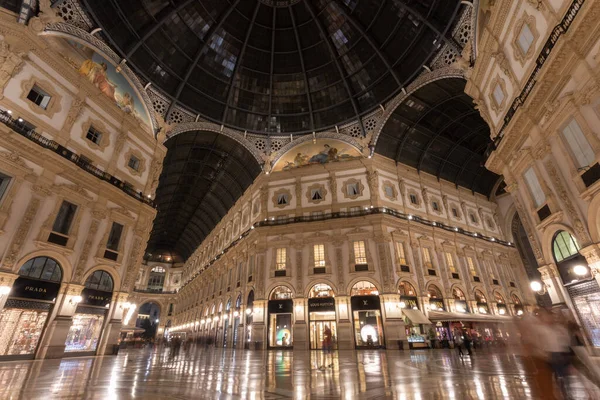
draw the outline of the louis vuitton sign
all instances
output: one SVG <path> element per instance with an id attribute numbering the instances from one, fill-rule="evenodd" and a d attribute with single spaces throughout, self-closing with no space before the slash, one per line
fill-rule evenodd
<path id="1" fill-rule="evenodd" d="M 308 299 L 308 306 L 309 312 L 330 311 L 335 311 L 335 301 L 333 297 L 327 297 L 325 298 L 312 298 Z"/>
<path id="2" fill-rule="evenodd" d="M 58 295 L 60 287 L 59 283 L 31 279 L 20 277 L 14 283 L 10 293 L 11 297 L 32 299 L 48 301 L 53 301 Z"/>
<path id="3" fill-rule="evenodd" d="M 353 310 L 380 310 L 380 300 L 379 296 L 351 296 L 351 305 Z"/>

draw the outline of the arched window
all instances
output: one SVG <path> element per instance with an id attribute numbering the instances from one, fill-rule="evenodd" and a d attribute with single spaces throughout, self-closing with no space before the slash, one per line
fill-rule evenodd
<path id="1" fill-rule="evenodd" d="M 293 295 L 292 296 L 292 291 L 286 286 L 276 286 L 271 292 L 269 299 L 271 300 L 275 300 L 292 299 Z"/>
<path id="2" fill-rule="evenodd" d="M 60 283 L 62 279 L 62 269 L 56 260 L 48 257 L 36 257 L 28 261 L 20 268 L 19 273 L 20 276 L 30 278 L 53 282 Z"/>
<path id="3" fill-rule="evenodd" d="M 556 262 L 560 262 L 573 256 L 579 254 L 579 250 L 580 248 L 575 238 L 569 233 L 565 231 L 559 231 L 555 236 L 553 242 L 553 254 Z"/>
<path id="4" fill-rule="evenodd" d="M 235 303 L 235 307 L 239 309 L 241 306 L 242 298 L 240 293 L 237 298 Z"/>
<path id="5" fill-rule="evenodd" d="M 521 305 L 521 301 L 518 296 L 517 296 L 514 294 L 512 294 L 511 297 L 512 302 L 516 305 Z"/>
<path id="6" fill-rule="evenodd" d="M 466 298 L 463 291 L 458 288 L 454 288 L 452 293 L 455 300 L 459 300 L 466 301 Z"/>
<path id="7" fill-rule="evenodd" d="M 86 279 L 85 286 L 86 288 L 108 292 L 113 292 L 113 280 L 110 274 L 102 270 L 97 270 L 91 275 Z"/>
<path id="8" fill-rule="evenodd" d="M 328 297 L 334 297 L 334 292 L 332 288 L 327 284 L 321 283 L 319 283 L 314 285 L 311 289 L 309 293 L 309 298 Z"/>
<path id="9" fill-rule="evenodd" d="M 475 298 L 477 303 L 487 303 L 487 300 L 484 294 L 479 290 L 475 290 Z"/>
<path id="10" fill-rule="evenodd" d="M 228 299 L 227 304 L 226 302 L 226 307 L 225 309 L 227 313 L 230 310 L 231 306 L 231 299 Z"/>
<path id="11" fill-rule="evenodd" d="M 503 297 L 500 293 L 496 292 L 494 293 L 495 301 L 499 304 L 504 304 L 505 302 Z"/>
<path id="12" fill-rule="evenodd" d="M 255 291 L 251 290 L 248 295 L 247 304 L 248 307 L 251 307 L 253 305 L 254 297 L 254 292 Z"/>
<path id="13" fill-rule="evenodd" d="M 440 289 L 435 285 L 431 284 L 428 288 L 428 296 L 429 298 L 438 299 L 442 299 L 443 297 L 443 295 Z"/>
<path id="14" fill-rule="evenodd" d="M 417 297 L 417 293 L 414 287 L 408 282 L 402 281 L 404 282 L 400 282 L 399 287 L 399 292 L 401 296 Z"/>
<path id="15" fill-rule="evenodd" d="M 352 288 L 351 292 L 351 296 L 356 296 L 375 295 L 379 295 L 379 293 L 375 285 L 374 286 L 371 282 L 365 281 L 358 281 Z"/>

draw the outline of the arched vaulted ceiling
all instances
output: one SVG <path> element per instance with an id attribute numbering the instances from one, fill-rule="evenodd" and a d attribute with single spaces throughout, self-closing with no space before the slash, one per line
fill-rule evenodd
<path id="1" fill-rule="evenodd" d="M 385 124 L 377 142 L 375 151 L 400 163 L 406 164 L 433 175 L 489 197 L 499 177 L 484 167 L 485 153 L 491 142 L 489 127 L 475 108 L 472 99 L 464 92 L 466 81 L 456 78 L 438 80 L 428 84 L 406 98 L 396 109 Z"/>
<path id="2" fill-rule="evenodd" d="M 451 36 L 451 29 L 462 6 L 460 0 L 126 0 L 84 0 L 85 5 L 108 40 L 135 71 L 149 81 L 174 103 L 215 122 L 243 130 L 266 133 L 304 133 L 327 129 L 367 114 L 391 98 L 423 71 L 423 66 L 431 61 L 445 42 L 457 47 Z"/>
<path id="3" fill-rule="evenodd" d="M 203 131 L 195 131 L 179 134 L 169 139 L 165 144 L 168 149 L 156 194 L 158 211 L 147 247 L 147 257 L 155 259 L 159 256 L 169 255 L 176 261 L 186 260 L 202 242 L 252 183 L 261 171 L 260 165 L 251 153 L 235 140 L 219 133 Z"/>

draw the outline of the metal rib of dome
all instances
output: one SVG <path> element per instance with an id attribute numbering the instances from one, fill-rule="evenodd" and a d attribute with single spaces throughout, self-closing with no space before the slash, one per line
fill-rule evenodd
<path id="1" fill-rule="evenodd" d="M 460 0 L 156 0 L 100 1 L 84 0 L 86 6 L 112 44 L 135 70 L 171 99 L 171 106 L 178 104 L 209 120 L 242 130 L 267 133 L 302 133 L 326 129 L 358 118 L 368 113 L 395 95 L 422 71 L 422 67 L 430 61 L 444 41 L 451 41 L 447 34 L 461 6 Z"/>

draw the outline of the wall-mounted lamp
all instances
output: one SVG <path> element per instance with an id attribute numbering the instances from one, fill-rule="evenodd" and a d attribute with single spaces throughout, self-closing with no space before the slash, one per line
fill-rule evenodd
<path id="1" fill-rule="evenodd" d="M 546 294 L 547 290 L 547 286 L 543 282 L 537 281 L 532 281 L 531 280 L 530 285 L 531 290 L 535 292 L 540 295 Z"/>
<path id="2" fill-rule="evenodd" d="M 239 316 L 239 312 L 237 311 L 236 310 L 233 314 L 234 317 L 238 317 Z"/>
<path id="3" fill-rule="evenodd" d="M 500 308 L 499 310 L 499 314 L 502 315 L 506 314 L 506 310 L 504 308 Z"/>
<path id="4" fill-rule="evenodd" d="M 77 304 L 79 303 L 83 300 L 81 296 L 74 296 L 70 299 L 69 303 L 73 304 Z"/>
<path id="5" fill-rule="evenodd" d="M 523 315 L 523 310 L 517 310 L 517 315 Z"/>
<path id="6" fill-rule="evenodd" d="M 247 308 L 245 312 L 246 312 L 247 315 L 251 315 L 253 311 L 251 310 L 253 309 Z"/>
<path id="7" fill-rule="evenodd" d="M 403 301 L 402 300 L 399 304 L 400 309 L 401 308 L 405 308 L 406 307 L 406 303 Z"/>
<path id="8" fill-rule="evenodd" d="M 589 269 L 587 266 L 583 265 L 580 264 L 573 267 L 573 273 L 578 276 L 584 276 L 589 274 Z"/>
<path id="9" fill-rule="evenodd" d="M 0 286 L 0 295 L 8 295 L 10 293 L 11 289 L 11 287 L 9 286 Z"/>

